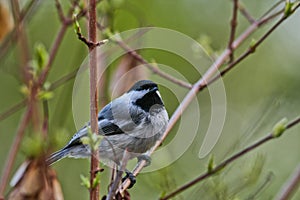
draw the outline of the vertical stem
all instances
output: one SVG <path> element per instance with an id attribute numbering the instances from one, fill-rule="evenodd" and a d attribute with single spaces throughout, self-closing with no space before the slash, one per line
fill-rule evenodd
<path id="1" fill-rule="evenodd" d="M 94 45 L 89 46 L 89 53 L 90 75 L 90 113 L 91 129 L 94 134 L 98 134 L 98 122 L 97 118 L 98 108 L 98 101 L 97 78 L 97 53 L 96 49 Z M 99 154 L 98 150 L 92 152 L 91 159 L 91 163 L 90 174 L 91 172 L 90 181 L 91 185 L 90 194 L 90 200 L 98 200 L 99 198 L 99 192 L 100 186 L 92 187 L 93 185 L 93 181 L 96 175 L 99 168 L 99 161 L 98 163 Z M 95 43 L 97 42 L 97 35 L 96 6 L 96 0 L 89 0 L 89 8 L 88 12 L 89 16 L 88 27 L 89 41 Z"/>

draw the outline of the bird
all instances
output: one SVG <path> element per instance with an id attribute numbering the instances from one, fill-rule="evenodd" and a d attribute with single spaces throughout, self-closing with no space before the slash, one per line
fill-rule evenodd
<path id="1" fill-rule="evenodd" d="M 140 80 L 133 85 L 128 91 L 121 96 L 115 99 L 102 108 L 98 114 L 98 134 L 103 136 L 99 146 L 99 150 L 100 160 L 106 160 L 111 161 L 119 166 L 126 148 L 129 154 L 128 159 L 138 158 L 144 158 L 145 153 L 155 144 L 166 130 L 169 118 L 159 91 L 157 84 L 149 80 Z M 90 146 L 82 143 L 82 138 L 88 135 L 88 130 L 90 127 L 90 123 L 89 123 L 81 128 L 62 149 L 52 154 L 46 159 L 46 163 L 50 165 L 59 160 L 66 157 L 85 158 L 91 156 Z"/>

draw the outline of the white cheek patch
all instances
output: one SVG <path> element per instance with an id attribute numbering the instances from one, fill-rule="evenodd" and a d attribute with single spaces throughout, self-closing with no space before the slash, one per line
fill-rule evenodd
<path id="1" fill-rule="evenodd" d="M 159 97 L 162 98 L 159 91 L 157 90 L 156 92 Z"/>

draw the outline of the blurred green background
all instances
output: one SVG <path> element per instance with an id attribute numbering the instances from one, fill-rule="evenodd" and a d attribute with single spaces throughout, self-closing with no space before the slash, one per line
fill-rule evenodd
<path id="1" fill-rule="evenodd" d="M 220 138 L 212 152 L 217 164 L 233 153 L 243 148 L 267 134 L 278 121 L 286 116 L 289 120 L 299 116 L 300 111 L 300 58 L 299 54 L 300 50 L 300 12 L 298 11 L 284 23 L 258 48 L 256 52 L 241 63 L 223 79 L 226 88 L 227 108 L 225 125 Z M 172 29 L 183 33 L 201 42 L 206 42 L 216 54 L 225 48 L 229 37 L 232 2 L 228 0 L 184 0 L 180 1 L 174 0 L 116 0 L 106 1 L 99 6 L 99 12 L 108 11 L 112 20 L 110 28 L 114 31 L 123 31 L 144 26 L 154 26 Z M 288 131 L 280 138 L 260 147 L 228 167 L 220 174 L 191 188 L 179 195 L 176 199 L 244 199 L 253 197 L 255 199 L 272 199 L 299 163 L 300 142 L 300 126 L 296 126 Z M 206 90 L 197 95 L 201 113 L 201 121 L 191 123 L 199 123 L 198 134 L 189 149 L 175 162 L 171 165 L 155 172 L 140 174 L 137 179 L 137 183 L 130 193 L 133 199 L 157 199 L 161 194 L 169 192 L 190 180 L 206 170 L 208 157 L 199 160 L 198 155 L 201 144 L 211 116 L 210 99 L 210 94 Z M 60 26 L 54 1 L 40 1 L 27 21 L 26 26 L 31 53 L 37 41 L 43 44 L 49 49 Z M 54 96 L 49 102 L 50 121 L 49 122 L 50 134 L 59 133 L 64 143 L 76 132 L 72 112 L 72 97 L 73 79 L 54 91 Z M 20 56 L 17 49 L 14 45 L 0 60 L 0 89 L 1 93 L 0 104 L 0 113 L 4 112 L 11 106 L 23 99 L 20 89 L 22 84 L 19 76 Z M 65 36 L 47 79 L 50 83 L 71 72 L 80 66 L 87 54 L 87 48 L 77 38 L 71 26 Z M 88 199 L 88 192 L 80 183 L 80 174 L 89 175 L 89 160 L 64 159 L 53 166 L 56 170 L 66 199 Z M 2 170 L 24 108 L 6 119 L 0 122 L 0 170 Z M 193 72 L 191 67 L 187 67 L 185 61 L 166 52 L 148 50 L 141 52 L 147 60 L 155 59 L 157 63 L 171 66 L 184 75 L 192 83 L 199 79 L 200 75 Z M 244 0 L 244 4 L 252 15 L 257 18 L 261 15 L 277 1 L 270 0 Z M 178 104 L 168 90 L 162 89 L 162 95 L 170 116 Z M 246 48 L 250 43 L 252 39 L 258 39 L 271 25 L 264 26 L 249 38 L 241 48 Z M 239 13 L 237 36 L 247 28 L 248 23 Z M 109 175 L 109 169 L 102 174 L 101 194 L 107 193 L 107 182 Z M 19 152 L 14 170 L 25 158 L 23 153 Z M 63 5 L 66 10 L 70 6 L 69 1 L 63 1 Z M 193 115 L 193 110 L 188 110 L 186 116 Z M 176 133 L 176 127 L 169 137 L 173 138 Z M 300 199 L 299 191 L 293 199 Z M 186 134 L 195 130 L 185 130 Z M 239 49 L 235 55 L 244 51 Z M 149 76 L 155 80 L 155 75 Z M 30 127 L 27 132 L 31 131 Z"/>

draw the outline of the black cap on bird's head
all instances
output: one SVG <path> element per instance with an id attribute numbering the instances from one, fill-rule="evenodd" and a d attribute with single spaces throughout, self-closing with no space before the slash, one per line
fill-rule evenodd
<path id="1" fill-rule="evenodd" d="M 149 111 L 152 106 L 157 105 L 163 106 L 164 105 L 159 92 L 157 84 L 149 80 L 142 80 L 137 82 L 136 82 L 127 93 L 134 91 L 148 91 L 143 96 L 137 99 L 136 98 L 135 104 L 141 108 L 146 111 Z"/>
<path id="2" fill-rule="evenodd" d="M 128 93 L 129 92 L 135 90 L 135 91 L 148 90 L 158 90 L 158 88 L 157 84 L 149 80 L 141 80 L 137 82 L 129 89 Z"/>

